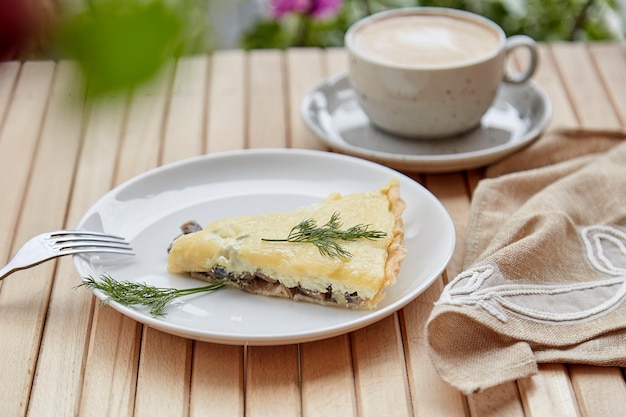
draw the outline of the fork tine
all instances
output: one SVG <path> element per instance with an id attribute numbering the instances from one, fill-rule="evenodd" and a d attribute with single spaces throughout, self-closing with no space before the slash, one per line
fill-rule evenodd
<path id="1" fill-rule="evenodd" d="M 61 255 L 72 254 L 79 252 L 95 252 L 126 253 L 131 253 L 132 249 L 124 238 L 100 232 L 77 230 L 59 230 L 61 231 L 50 232 L 45 238 L 51 250 Z"/>
<path id="2" fill-rule="evenodd" d="M 55 246 L 54 250 L 62 251 L 68 249 L 78 249 L 83 248 L 87 249 L 92 248 L 101 248 L 118 249 L 124 251 L 131 251 L 132 249 L 127 242 L 123 242 L 117 243 L 118 242 L 95 241 L 90 241 L 85 240 L 81 241 L 74 241 L 58 242 Z"/>
<path id="3" fill-rule="evenodd" d="M 131 248 L 127 247 L 120 248 L 99 246 L 97 247 L 85 247 L 69 248 L 65 248 L 59 252 L 62 255 L 69 255 L 89 253 L 106 253 L 117 254 L 130 255 L 134 256 L 135 255 Z"/>
<path id="4" fill-rule="evenodd" d="M 113 244 L 122 245 L 129 245 L 129 243 L 121 238 L 113 238 L 109 236 L 96 235 L 90 236 L 74 235 L 68 234 L 60 237 L 50 237 L 48 241 L 54 244 L 58 244 L 74 242 L 101 242 L 105 243 L 108 242 Z"/>
<path id="5" fill-rule="evenodd" d="M 77 236 L 88 236 L 95 237 L 108 238 L 118 240 L 126 240 L 122 237 L 101 232 L 88 231 L 84 230 L 60 230 L 53 232 L 49 233 L 49 237 L 54 237 Z"/>

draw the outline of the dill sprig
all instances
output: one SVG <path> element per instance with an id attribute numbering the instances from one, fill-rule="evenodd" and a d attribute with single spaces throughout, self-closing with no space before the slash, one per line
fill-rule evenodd
<path id="1" fill-rule="evenodd" d="M 310 243 L 316 246 L 321 254 L 330 257 L 352 258 L 353 254 L 341 247 L 337 240 L 346 241 L 353 241 L 362 238 L 372 240 L 382 238 L 386 236 L 386 232 L 369 230 L 369 225 L 365 225 L 361 224 L 353 226 L 345 230 L 340 230 L 342 224 L 339 220 L 339 213 L 335 212 L 327 223 L 318 228 L 316 221 L 309 218 L 304 220 L 292 228 L 287 238 L 281 239 L 262 239 L 263 241 L 274 242 L 303 242 Z"/>
<path id="2" fill-rule="evenodd" d="M 165 316 L 165 307 L 167 303 L 176 298 L 197 293 L 214 291 L 223 287 L 226 283 L 226 278 L 206 286 L 185 289 L 165 288 L 161 288 L 148 285 L 144 283 L 138 283 L 127 281 L 117 281 L 107 274 L 104 274 L 97 280 L 91 277 L 84 278 L 82 286 L 102 291 L 107 297 L 102 303 L 113 301 L 129 307 L 142 306 L 149 307 L 149 311 L 152 316 Z"/>

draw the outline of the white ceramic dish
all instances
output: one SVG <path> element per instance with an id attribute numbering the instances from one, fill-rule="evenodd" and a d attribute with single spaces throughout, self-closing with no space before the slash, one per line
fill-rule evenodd
<path id="1" fill-rule="evenodd" d="M 303 342 L 329 337 L 354 330 L 381 319 L 404 306 L 427 288 L 445 268 L 454 249 L 455 237 L 452 221 L 444 208 L 432 194 L 415 181 L 386 167 L 360 159 L 326 152 L 282 149 L 229 152 L 198 157 L 161 167 L 143 174 L 110 191 L 88 210 L 77 227 L 119 234 L 129 239 L 136 252 L 135 257 L 75 256 L 75 265 L 81 277 L 109 274 L 115 279 L 142 282 L 155 286 L 183 288 L 201 286 L 202 282 L 166 272 L 167 255 L 166 248 L 179 233 L 179 225 L 192 218 L 204 225 L 214 219 L 231 216 L 289 210 L 318 201 L 331 192 L 352 193 L 383 187 L 393 176 L 400 180 L 402 197 L 408 205 L 403 217 L 405 225 L 405 241 L 408 252 L 395 285 L 387 290 L 386 297 L 374 311 L 352 311 L 254 295 L 232 289 L 223 289 L 213 293 L 196 295 L 174 301 L 167 308 L 165 317 L 154 318 L 143 309 L 135 309 L 112 303 L 112 307 L 140 322 L 169 333 L 194 339 L 229 344 L 269 345 Z M 95 290 L 97 297 L 103 298 L 103 294 Z"/>
<path id="2" fill-rule="evenodd" d="M 482 119 L 481 126 L 470 132 L 444 140 L 417 140 L 393 136 L 374 127 L 359 105 L 346 73 L 342 73 L 318 83 L 305 97 L 301 106 L 301 114 L 310 129 L 333 150 L 381 163 L 396 169 L 415 172 L 449 172 L 482 167 L 513 153 L 533 142 L 545 129 L 552 117 L 552 107 L 548 97 L 538 86 L 531 82 L 521 85 L 502 84 L 495 102 Z"/>

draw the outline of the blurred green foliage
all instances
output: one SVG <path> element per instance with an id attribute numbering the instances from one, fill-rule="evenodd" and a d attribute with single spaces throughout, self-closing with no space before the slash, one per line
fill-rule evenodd
<path id="1" fill-rule="evenodd" d="M 152 78 L 174 57 L 202 52 L 210 52 L 206 7 L 206 0 L 88 0 L 81 9 L 65 12 L 57 27 L 57 41 L 62 57 L 74 60 L 80 67 L 85 78 L 87 95 L 94 96 L 113 91 L 130 89 Z"/>
<path id="2" fill-rule="evenodd" d="M 89 93 L 96 94 L 113 90 L 131 87 L 154 75 L 173 52 L 176 46 L 176 39 L 180 33 L 182 24 L 181 20 L 160 2 L 142 4 L 131 2 L 125 3 L 121 2 L 101 3 L 84 12 L 72 17 L 62 29 L 60 36 L 64 49 L 81 67 L 84 73 L 89 75 Z"/>
<path id="3" fill-rule="evenodd" d="M 625 23 L 616 0 L 389 0 L 385 1 L 363 0 L 345 0 L 342 9 L 337 15 L 321 20 L 314 19 L 303 14 L 295 14 L 279 20 L 270 18 L 261 19 L 242 37 L 242 47 L 249 49 L 258 48 L 284 48 L 292 46 L 316 46 L 320 47 L 343 46 L 343 34 L 355 21 L 370 14 L 390 8 L 420 6 L 448 7 L 471 11 L 487 17 L 501 25 L 507 35 L 525 34 L 544 42 L 577 40 L 581 41 L 612 40 L 624 39 Z"/>

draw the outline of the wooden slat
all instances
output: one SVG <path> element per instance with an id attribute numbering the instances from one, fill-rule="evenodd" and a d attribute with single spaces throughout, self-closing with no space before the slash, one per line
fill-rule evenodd
<path id="1" fill-rule="evenodd" d="M 40 137 L 40 130 L 44 122 L 48 96 L 54 75 L 55 65 L 50 62 L 26 63 L 22 69 L 0 141 L 0 163 L 3 168 L 3 174 L 0 178 L 0 190 L 5 194 L 0 204 L 1 248 L 8 249 L 13 237 L 13 252 L 30 237 L 47 229 L 58 227 L 64 219 L 68 188 L 58 196 L 59 200 L 47 203 L 51 195 L 43 187 L 48 183 L 57 191 L 68 184 L 52 184 L 56 175 L 62 182 L 67 167 L 61 167 L 58 175 L 50 167 L 58 164 L 59 160 L 50 160 L 40 153 L 35 153 Z M 3 412 L 11 416 L 23 416 L 26 410 L 36 363 L 52 279 L 53 262 L 31 269 L 17 272 L 3 281 L 0 292 L 0 356 L 7 359 L 0 361 L 0 374 L 5 383 L 0 384 L 0 402 L 3 406 Z M 31 188 L 27 188 L 32 165 L 33 175 L 40 183 L 31 182 Z M 70 147 L 68 156 L 71 167 L 74 156 Z M 46 171 L 48 176 L 42 185 L 42 177 Z M 48 134 L 47 141 L 52 140 Z M 64 129 L 69 133 L 71 128 Z"/>
<path id="2" fill-rule="evenodd" d="M 582 417 L 614 417 L 623 416 L 626 405 L 626 387 L 624 383 L 624 376 L 619 368 L 608 368 L 578 365 L 570 369 L 570 375 L 572 383 L 580 409 Z"/>
<path id="3" fill-rule="evenodd" d="M 565 365 L 561 364 L 540 364 L 538 374 L 531 377 L 522 379 L 518 381 L 518 385 L 524 407 L 526 417 L 554 416 L 571 417 L 579 417 L 579 410 L 567 372 Z"/>
<path id="4" fill-rule="evenodd" d="M 6 62 L 0 63 L 0 129 L 2 129 L 3 122 L 10 103 L 11 101 L 14 88 L 20 69 L 20 63 L 14 61 L 12 62 Z M 0 134 L 0 141 L 2 137 Z"/>
<path id="5" fill-rule="evenodd" d="M 582 127 L 606 129 L 619 126 L 619 122 L 614 108 L 606 96 L 607 92 L 604 85 L 598 77 L 598 73 L 590 58 L 590 54 L 586 45 L 578 43 L 558 43 L 551 48 L 557 62 L 557 66 L 566 86 L 571 103 L 574 107 L 578 119 Z"/>
<path id="6" fill-rule="evenodd" d="M 249 92 L 249 103 L 247 127 L 248 146 L 251 148 L 268 147 L 284 148 L 287 144 L 286 139 L 287 132 L 286 127 L 285 88 L 285 78 L 283 68 L 283 56 L 281 52 L 276 50 L 258 50 L 250 52 L 248 60 L 249 64 L 248 78 Z"/>
<path id="7" fill-rule="evenodd" d="M 108 307 L 99 306 L 95 308 L 87 359 L 85 365 L 85 374 L 79 415 L 93 417 L 103 416 L 120 417 L 133 416 L 135 398 L 138 362 L 141 339 L 141 325 L 135 321 Z"/>
<path id="8" fill-rule="evenodd" d="M 350 347 L 350 339 L 348 335 L 342 335 L 330 339 L 308 343 L 301 345 L 301 359 L 302 399 L 303 417 L 347 416 L 357 416 L 354 374 L 352 366 L 352 359 Z"/>
<path id="9" fill-rule="evenodd" d="M 124 129 L 115 182 L 117 185 L 139 174 L 158 166 L 164 132 L 164 121 L 167 117 L 167 105 L 174 65 L 170 64 L 163 69 L 162 73 L 151 82 L 138 87 L 132 94 Z"/>
<path id="10" fill-rule="evenodd" d="M 176 64 L 175 74 L 168 109 L 161 162 L 163 164 L 202 154 L 204 150 L 205 121 L 207 94 L 207 87 L 209 60 L 207 56 L 182 57 Z"/>
<path id="11" fill-rule="evenodd" d="M 626 127 L 626 93 L 626 69 L 626 51 L 612 43 L 607 44 L 601 43 L 589 45 L 590 52 L 598 72 L 603 82 L 606 86 L 606 90 L 614 107 L 622 127 Z"/>
<path id="12" fill-rule="evenodd" d="M 39 137 L 39 132 L 46 108 L 48 91 L 50 87 L 54 69 L 54 64 L 50 62 L 25 63 L 20 72 L 15 90 L 10 99 L 10 106 L 6 114 L 0 138 L 0 165 L 4 171 L 0 178 L 0 191 L 4 195 L 0 202 L 0 229 L 4 232 L 0 234 L 0 259 L 7 260 L 11 253 L 10 248 L 26 186 L 35 148 Z M 16 243 L 21 245 L 26 239 Z"/>
<path id="13" fill-rule="evenodd" d="M 460 417 L 465 416 L 467 407 L 465 397 L 457 390 L 444 382 L 436 372 L 430 360 L 424 335 L 425 324 L 432 310 L 434 302 L 438 299 L 443 287 L 442 279 L 438 279 L 434 284 L 415 300 L 404 308 L 401 315 L 402 319 L 404 340 L 404 347 L 411 391 L 414 416 L 449 416 Z"/>
<path id="14" fill-rule="evenodd" d="M 509 382 L 488 389 L 482 392 L 468 396 L 468 403 L 471 416 L 490 417 L 524 417 L 525 413 L 519 395 L 515 382 Z"/>
<path id="15" fill-rule="evenodd" d="M 483 167 L 478 169 L 470 170 L 465 173 L 467 180 L 467 184 L 469 191 L 470 196 L 473 196 L 476 188 L 478 184 L 484 177 L 484 171 Z"/>
<path id="16" fill-rule="evenodd" d="M 425 177 L 424 184 L 444 205 L 454 224 L 456 241 L 455 249 L 452 257 L 446 269 L 448 279 L 452 279 L 463 270 L 463 261 L 470 205 L 470 198 L 465 183 L 464 177 L 462 173 L 451 173 L 449 174 L 429 175 Z"/>
<path id="17" fill-rule="evenodd" d="M 54 81 L 49 97 L 49 104 L 33 169 L 29 191 L 22 214 L 22 222 L 41 216 L 42 204 L 46 207 L 45 223 L 36 228 L 51 230 L 63 228 L 82 137 L 83 113 L 79 74 L 70 62 L 62 62 L 57 65 Z M 74 273 L 54 281 L 55 293 L 61 296 L 61 300 L 55 299 L 45 318 L 45 327 L 39 351 L 39 360 L 30 397 L 29 413 L 54 416 L 64 416 L 76 413 L 82 378 L 82 373 L 73 371 L 82 366 L 86 345 L 86 333 L 65 332 L 65 325 L 74 323 L 86 331 L 89 327 L 90 297 L 72 297 L 72 288 L 79 283 Z M 20 283 L 23 290 L 30 291 L 31 278 Z M 38 229 L 31 229 L 28 234 L 33 235 Z M 54 267 L 53 262 L 42 269 Z M 32 285 L 43 285 L 40 281 Z M 61 379 L 65 384 L 58 384 Z M 64 305 L 70 303 L 69 309 Z"/>
<path id="18" fill-rule="evenodd" d="M 387 318 L 365 328 L 352 333 L 352 348 L 354 360 L 357 403 L 360 417 L 371 417 L 387 415 L 400 417 L 413 415 L 408 385 L 407 372 L 397 314 L 393 314 Z"/>
<path id="19" fill-rule="evenodd" d="M 208 124 L 206 142 L 206 149 L 210 152 L 215 152 L 242 149 L 246 146 L 246 83 L 245 79 L 246 57 L 241 50 L 217 51 L 212 55 L 209 86 L 209 97 L 206 118 Z"/>
<path id="20" fill-rule="evenodd" d="M 553 55 L 549 47 L 545 45 L 540 45 L 539 50 L 539 66 L 533 80 L 536 83 L 546 92 L 551 102 L 553 109 L 553 116 L 548 129 L 562 127 L 567 127 L 571 128 L 577 126 L 578 122 L 573 109 L 570 103 L 568 93 L 566 91 Z"/>
<path id="21" fill-rule="evenodd" d="M 403 315 L 405 327 L 405 348 L 410 369 L 411 384 L 414 397 L 413 402 L 416 415 L 440 415 L 463 416 L 467 413 L 467 403 L 465 397 L 455 389 L 446 384 L 439 378 L 430 362 L 425 341 L 423 337 L 424 328 L 433 306 L 446 282 L 454 277 L 463 270 L 463 261 L 468 218 L 470 207 L 470 200 L 468 190 L 465 185 L 463 174 L 459 173 L 426 175 L 423 183 L 441 201 L 453 220 L 455 228 L 456 246 L 452 257 L 446 269 L 443 279 L 439 279 L 421 296 L 403 310 Z"/>
<path id="22" fill-rule="evenodd" d="M 300 112 L 300 105 L 305 96 L 314 85 L 321 81 L 325 75 L 324 71 L 321 50 L 311 48 L 301 49 L 296 48 L 287 50 L 286 55 L 288 83 L 288 91 L 287 93 L 291 111 L 289 112 L 288 119 L 291 134 L 289 140 L 290 146 L 294 148 L 321 149 L 325 149 L 324 145 L 315 136 L 308 128 L 304 122 Z"/>
<path id="23" fill-rule="evenodd" d="M 189 417 L 201 417 L 213 415 L 218 416 L 230 416 L 235 417 L 244 415 L 244 348 L 237 346 L 222 345 L 200 342 L 195 342 L 192 367 Z"/>
<path id="24" fill-rule="evenodd" d="M 326 76 L 331 77 L 343 72 L 347 72 L 348 66 L 348 58 L 347 53 L 344 48 L 328 48 L 325 55 L 326 59 Z"/>
<path id="25" fill-rule="evenodd" d="M 178 337 L 144 326 L 142 341 L 135 405 L 134 417 L 148 417 L 158 415 L 165 415 L 171 417 L 184 417 L 188 415 L 188 405 L 192 340 Z"/>
<path id="26" fill-rule="evenodd" d="M 423 294 L 403 309 L 402 315 L 405 344 L 404 348 L 409 370 L 409 379 L 411 387 L 413 406 L 416 415 L 439 415 L 464 416 L 467 405 L 464 397 L 455 389 L 443 382 L 436 372 L 430 361 L 424 336 L 425 324 L 432 310 L 433 304 L 439 297 L 445 281 L 439 277 L 436 282 Z M 452 258 L 446 269 L 446 276 L 451 279 L 462 271 L 462 265 L 470 201 L 463 174 L 459 173 L 428 175 L 424 177 L 424 184 L 444 205 L 453 220 L 455 228 L 456 242 L 455 250 Z"/>
<path id="27" fill-rule="evenodd" d="M 249 347 L 247 357 L 245 415 L 249 417 L 296 417 L 301 415 L 301 408 L 298 366 L 298 345 L 285 345 L 283 346 L 263 346 Z"/>
<path id="28" fill-rule="evenodd" d="M 100 307 L 97 302 L 89 327 L 83 330 L 88 339 L 89 345 L 84 367 L 83 384 L 79 409 L 80 415 L 89 416 L 109 415 L 114 416 L 131 416 L 134 399 L 140 331 L 140 326 L 134 321 L 125 317 L 108 307 Z M 102 100 L 91 102 L 85 131 L 84 144 L 80 156 L 68 225 L 74 226 L 87 208 L 114 185 L 116 161 L 122 138 L 127 107 L 127 94 L 119 93 Z M 78 296 L 88 296 L 93 300 L 94 296 L 86 290 Z M 68 274 L 72 266 L 62 264 L 63 268 Z"/>

